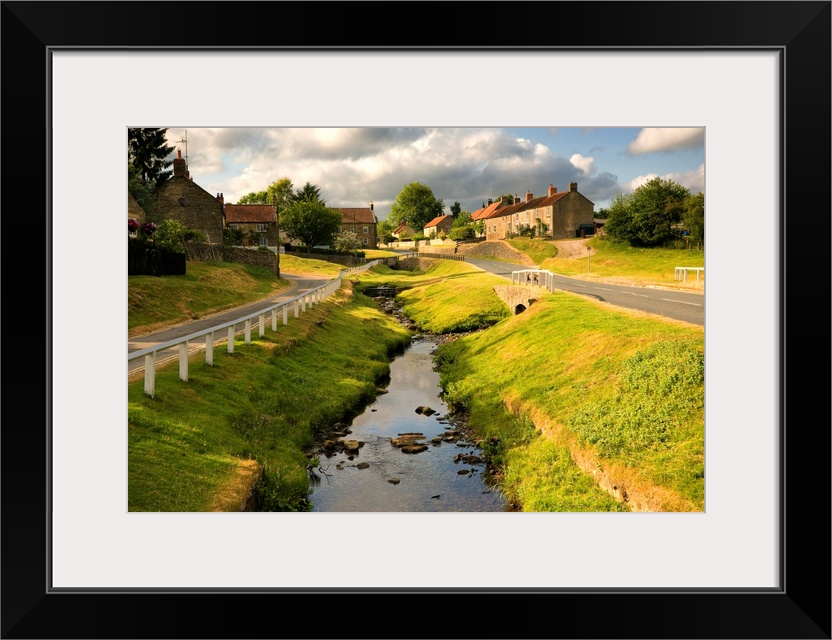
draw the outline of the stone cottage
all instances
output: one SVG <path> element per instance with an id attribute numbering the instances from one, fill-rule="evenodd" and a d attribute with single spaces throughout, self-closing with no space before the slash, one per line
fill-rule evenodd
<path id="1" fill-rule="evenodd" d="M 583 230 L 594 228 L 594 203 L 580 193 L 576 182 L 570 182 L 568 191 L 559 192 L 551 183 L 546 196 L 535 198 L 531 192 L 527 192 L 523 202 L 518 197 L 513 204 L 496 209 L 485 220 L 487 240 L 500 240 L 517 235 L 526 228 L 535 227 L 535 236 L 554 239 L 578 238 Z"/>
<path id="2" fill-rule="evenodd" d="M 189 173 L 186 161 L 179 150 L 173 162 L 173 175 L 158 188 L 152 196 L 151 217 L 154 222 L 170 219 L 178 220 L 184 227 L 204 232 L 207 242 L 214 244 L 222 244 L 225 225 L 224 218 L 224 203 L 222 193 L 213 195 L 195 183 Z"/>
<path id="3" fill-rule="evenodd" d="M 276 247 L 288 241 L 285 233 L 280 232 L 278 239 L 279 228 L 274 205 L 252 204 L 224 204 L 226 226 L 231 229 L 242 230 L 246 235 L 247 243 L 254 245 Z"/>
<path id="4" fill-rule="evenodd" d="M 355 233 L 362 245 L 364 249 L 377 249 L 377 219 L 374 213 L 374 204 L 371 202 L 368 208 L 346 208 L 334 207 L 334 209 L 340 212 L 342 217 L 341 232 L 347 231 L 351 231 Z"/>

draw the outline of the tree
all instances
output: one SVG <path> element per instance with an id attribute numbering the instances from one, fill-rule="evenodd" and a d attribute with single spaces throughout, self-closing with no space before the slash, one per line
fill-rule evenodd
<path id="1" fill-rule="evenodd" d="M 137 168 L 128 161 L 128 191 L 135 199 L 142 208 L 147 212 L 151 202 L 150 198 L 153 192 L 152 185 L 142 180 L 140 172 Z"/>
<path id="2" fill-rule="evenodd" d="M 417 182 L 413 182 L 404 186 L 392 205 L 388 220 L 395 225 L 406 223 L 416 230 L 423 229 L 425 225 L 433 219 L 443 214 L 444 208 L 443 201 L 436 198 L 429 186 Z"/>
<path id="3" fill-rule="evenodd" d="M 173 219 L 165 219 L 158 226 L 155 235 L 155 243 L 157 247 L 164 248 L 177 253 L 185 253 L 184 249 L 183 238 L 185 231 L 185 227 L 180 221 Z"/>
<path id="4" fill-rule="evenodd" d="M 455 201 L 453 205 L 450 208 L 451 213 L 452 217 L 457 218 L 459 215 L 461 211 L 461 206 L 459 201 Z"/>
<path id="5" fill-rule="evenodd" d="M 362 244 L 358 237 L 353 231 L 345 230 L 336 236 L 334 240 L 334 247 L 337 251 L 345 253 L 352 253 L 354 257 L 356 251 L 361 248 Z"/>
<path id="6" fill-rule="evenodd" d="M 169 178 L 171 174 L 167 169 L 173 162 L 165 159 L 174 151 L 174 147 L 168 145 L 166 138 L 167 128 L 128 128 L 128 156 L 129 162 L 135 169 L 141 181 L 150 186 L 151 190 L 155 190 Z"/>
<path id="7" fill-rule="evenodd" d="M 456 216 L 451 228 L 463 227 L 468 226 L 472 222 L 471 213 L 466 211 L 459 211 Z"/>
<path id="8" fill-rule="evenodd" d="M 384 220 L 377 223 L 377 239 L 383 244 L 388 244 L 396 239 L 393 233 L 393 227 L 388 220 Z"/>
<path id="9" fill-rule="evenodd" d="M 704 206 L 704 194 L 701 192 L 690 196 L 684 201 L 684 212 L 682 215 L 682 221 L 689 235 L 688 236 L 691 242 L 695 242 L 698 250 L 704 248 L 705 225 Z"/>
<path id="10" fill-rule="evenodd" d="M 314 185 L 307 181 L 303 188 L 299 189 L 294 195 L 294 201 L 299 202 L 303 201 L 318 202 L 323 205 L 325 205 L 325 201 L 321 198 L 320 189 L 317 185 Z"/>
<path id="11" fill-rule="evenodd" d="M 609 214 L 605 228 L 608 235 L 628 241 L 633 246 L 653 247 L 664 245 L 673 239 L 672 225 L 681 221 L 685 200 L 691 195 L 688 189 L 670 179 L 664 179 L 656 177 L 635 189 L 629 196 L 619 195 L 614 198 L 608 209 Z"/>
<path id="12" fill-rule="evenodd" d="M 308 256 L 314 246 L 322 244 L 332 244 L 334 235 L 339 232 L 341 226 L 342 218 L 340 211 L 328 208 L 322 202 L 303 200 L 290 204 L 285 211 L 281 212 L 281 227 L 288 237 L 298 240 L 304 244 Z"/>
<path id="13" fill-rule="evenodd" d="M 239 198 L 237 204 L 268 204 L 268 192 L 264 190 L 264 191 L 255 192 L 251 192 Z"/>

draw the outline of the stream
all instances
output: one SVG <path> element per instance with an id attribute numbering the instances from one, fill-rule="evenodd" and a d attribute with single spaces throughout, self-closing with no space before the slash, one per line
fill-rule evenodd
<path id="1" fill-rule="evenodd" d="M 440 396 L 439 375 L 433 368 L 433 355 L 439 340 L 432 336 L 416 335 L 404 352 L 391 362 L 390 381 L 385 391 L 340 433 L 332 434 L 321 447 L 319 455 L 320 465 L 312 475 L 310 498 L 313 512 L 498 512 L 511 510 L 490 477 L 479 450 L 447 417 L 448 408 Z"/>

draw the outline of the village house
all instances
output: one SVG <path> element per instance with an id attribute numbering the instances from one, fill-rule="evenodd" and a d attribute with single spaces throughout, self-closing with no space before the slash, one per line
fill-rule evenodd
<path id="1" fill-rule="evenodd" d="M 403 223 L 398 226 L 392 231 L 392 235 L 398 240 L 405 238 L 409 238 L 413 236 L 415 232 L 415 229 L 407 223 Z"/>
<path id="2" fill-rule="evenodd" d="M 279 231 L 277 216 L 273 205 L 253 204 L 225 204 L 225 219 L 227 228 L 242 231 L 248 244 L 259 246 L 279 247 L 288 241 L 285 233 Z"/>
<path id="3" fill-rule="evenodd" d="M 424 235 L 429 238 L 434 237 L 442 233 L 448 233 L 453 225 L 453 216 L 441 215 L 433 219 L 426 224 L 423 230 Z"/>
<path id="4" fill-rule="evenodd" d="M 535 198 L 531 192 L 526 193 L 525 200 L 521 202 L 516 198 L 514 204 L 496 209 L 485 219 L 487 240 L 501 240 L 520 234 L 523 230 L 533 227 L 537 237 L 560 239 L 579 237 L 588 233 L 594 233 L 594 203 L 578 192 L 577 182 L 570 182 L 568 191 L 560 192 L 550 183 L 546 196 Z"/>
<path id="5" fill-rule="evenodd" d="M 205 235 L 207 242 L 215 244 L 222 244 L 225 225 L 223 196 L 220 192 L 214 196 L 195 183 L 189 173 L 186 161 L 177 150 L 177 156 L 173 161 L 173 175 L 164 182 L 154 193 L 151 199 L 150 214 L 151 221 L 157 223 L 167 219 L 178 220 L 185 228 L 200 231 Z"/>
<path id="6" fill-rule="evenodd" d="M 471 217 L 472 222 L 481 222 L 485 225 L 486 219 L 493 215 L 499 209 L 505 205 L 510 204 L 503 202 L 502 195 L 497 201 L 493 201 L 490 197 L 488 201 L 483 203 L 482 208 L 472 212 Z M 475 232 L 475 237 L 485 237 L 487 228 L 484 228 L 483 232 Z"/>
<path id="7" fill-rule="evenodd" d="M 368 208 L 344 208 L 334 207 L 334 209 L 340 212 L 342 217 L 341 232 L 348 231 L 354 232 L 358 238 L 363 248 L 368 249 L 377 249 L 377 219 L 374 213 L 374 204 L 371 202 Z"/>
<path id="8" fill-rule="evenodd" d="M 145 211 L 139 204 L 137 200 L 128 192 L 128 221 L 133 221 L 139 226 L 145 222 L 146 222 L 147 218 Z M 137 231 L 129 231 L 129 237 L 137 237 Z"/>

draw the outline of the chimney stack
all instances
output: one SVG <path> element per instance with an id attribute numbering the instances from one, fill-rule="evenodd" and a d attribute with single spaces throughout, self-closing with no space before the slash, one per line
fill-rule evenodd
<path id="1" fill-rule="evenodd" d="M 374 210 L 374 205 L 372 201 L 369 203 L 371 211 Z"/>
<path id="2" fill-rule="evenodd" d="M 557 188 L 554 187 L 553 184 L 550 184 L 548 190 L 548 196 L 551 196 L 556 194 L 557 192 Z"/>
<path id="3" fill-rule="evenodd" d="M 186 160 L 182 158 L 180 149 L 177 149 L 177 157 L 173 161 L 173 176 L 177 176 L 190 177 L 189 170 L 188 172 Z"/>
<path id="4" fill-rule="evenodd" d="M 224 205 L 224 197 L 222 193 L 218 193 L 217 195 L 217 199 L 220 203 Z"/>
<path id="5" fill-rule="evenodd" d="M 487 202 L 488 206 L 492 205 L 493 201 L 492 198 L 489 198 Z"/>
<path id="6" fill-rule="evenodd" d="M 527 191 L 525 201 L 528 202 L 532 200 L 533 198 L 533 194 L 529 191 Z"/>
<path id="7" fill-rule="evenodd" d="M 515 205 L 520 203 L 520 199 L 518 195 L 516 194 L 515 193 L 513 204 L 515 204 Z"/>
<path id="8" fill-rule="evenodd" d="M 569 190 L 572 191 L 577 191 L 577 182 L 570 182 L 569 185 Z"/>

